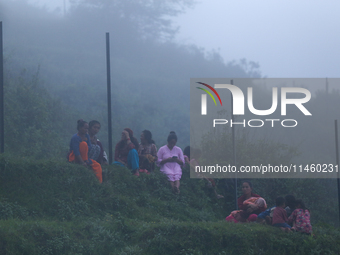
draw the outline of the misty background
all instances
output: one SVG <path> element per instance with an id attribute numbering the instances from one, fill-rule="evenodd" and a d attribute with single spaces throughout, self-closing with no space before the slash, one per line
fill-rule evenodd
<path id="1" fill-rule="evenodd" d="M 48 129 L 56 132 L 57 140 L 63 140 L 67 151 L 69 137 L 76 132 L 76 120 L 80 118 L 85 120 L 98 119 L 102 124 L 102 130 L 98 135 L 107 149 L 107 127 L 105 33 L 110 32 L 111 49 L 113 140 L 114 144 L 119 141 L 122 128 L 130 127 L 138 139 L 142 130 L 149 129 L 152 133 L 158 147 L 163 146 L 170 131 L 174 130 L 179 137 L 178 144 L 182 147 L 189 144 L 189 77 L 208 76 L 231 76 L 248 77 L 257 72 L 252 69 L 246 72 L 241 66 L 234 63 L 225 64 L 220 55 L 215 52 L 206 57 L 206 52 L 195 45 L 187 46 L 177 44 L 168 39 L 174 36 L 176 31 L 167 17 L 176 15 L 192 5 L 192 1 L 161 1 L 148 5 L 138 2 L 128 2 L 124 1 L 90 3 L 92 1 L 81 1 L 69 9 L 66 16 L 61 16 L 42 8 L 31 5 L 24 1 L 9 1 L 1 5 L 1 16 L 4 28 L 5 74 L 7 99 L 10 92 L 17 97 L 23 92 L 21 88 L 16 91 L 9 83 L 14 82 L 20 87 L 18 78 L 39 87 L 35 91 L 29 90 L 38 99 L 31 99 L 32 102 L 43 101 L 58 104 L 53 114 L 51 107 L 34 107 L 30 109 L 27 104 L 20 99 L 13 105 L 6 99 L 6 150 L 13 148 L 15 132 L 18 128 L 10 128 L 14 115 L 23 114 L 20 122 L 25 124 L 18 133 L 25 134 L 29 133 L 27 124 L 31 122 L 35 130 L 41 130 L 41 135 Z M 48 111 L 49 118 L 38 119 L 42 113 L 36 114 L 32 111 Z M 48 97 L 36 94 L 46 90 Z M 39 122 L 46 122 L 46 128 L 43 123 L 34 124 L 32 118 Z M 36 138 L 31 140 L 40 140 L 40 134 Z M 25 104 L 20 107 L 17 102 Z"/>
<path id="2" fill-rule="evenodd" d="M 304 37 L 292 36 L 292 40 L 302 40 L 299 47 L 289 52 L 275 48 L 281 54 L 262 64 L 260 56 L 272 56 L 271 52 L 255 50 L 252 40 L 261 30 L 261 24 L 272 24 L 269 17 L 256 26 L 257 19 L 249 17 L 237 23 L 226 25 L 219 33 L 228 34 L 231 26 L 235 33 L 246 34 L 249 38 L 236 37 L 232 42 L 241 45 L 239 52 L 230 44 L 219 50 L 216 45 L 204 46 L 195 43 L 195 39 L 181 39 L 182 35 L 194 38 L 193 34 L 210 41 L 219 41 L 202 30 L 204 26 L 189 20 L 185 21 L 185 13 L 195 12 L 196 7 L 200 11 L 207 2 L 197 3 L 189 0 L 155 1 L 97 1 L 83 0 L 68 2 L 66 12 L 61 9 L 54 10 L 22 0 L 0 1 L 0 19 L 3 23 L 4 42 L 5 110 L 5 152 L 22 157 L 43 158 L 66 158 L 70 138 L 76 131 L 77 120 L 81 118 L 88 121 L 96 118 L 103 126 L 98 137 L 108 151 L 107 123 L 105 33 L 110 32 L 111 57 L 113 146 L 119 141 L 123 128 L 128 127 L 133 130 L 137 140 L 144 129 L 150 130 L 158 148 L 164 145 L 170 130 L 178 134 L 178 146 L 182 148 L 190 144 L 190 95 L 189 90 L 190 78 L 212 78 L 216 77 L 249 78 L 296 76 L 301 69 L 301 76 L 335 76 L 334 69 L 337 65 L 337 48 L 319 41 L 319 46 L 306 53 L 310 59 L 297 54 L 311 41 L 304 41 Z M 306 107 L 313 114 L 313 118 L 302 118 L 298 127 L 287 136 L 281 128 L 280 133 L 273 129 L 269 132 L 259 130 L 246 136 L 251 142 L 265 138 L 297 148 L 294 160 L 306 163 L 335 163 L 334 119 L 339 119 L 340 95 L 336 85 L 330 83 L 327 88 L 325 79 L 321 86 L 310 88 L 313 97 Z M 308 202 L 314 201 L 314 208 L 318 207 L 318 200 L 326 198 L 330 205 L 336 198 L 336 180 L 328 181 L 299 186 L 299 190 L 307 196 L 312 188 L 315 192 Z M 254 106 L 258 109 L 268 109 L 271 104 L 271 89 L 266 86 L 258 86 L 254 91 Z M 333 61 L 326 61 L 313 67 L 315 57 L 320 56 L 320 49 L 335 49 L 331 54 Z M 278 187 L 277 181 L 261 187 L 269 190 L 261 194 L 269 194 Z M 213 12 L 206 9 L 206 18 L 200 15 L 203 22 L 213 18 Z M 276 45 L 275 37 L 267 36 L 270 30 L 261 37 L 271 39 L 271 45 Z M 332 220 L 337 218 L 337 208 L 332 205 Z M 288 30 L 298 24 L 296 20 L 286 25 Z M 244 130 L 237 129 L 237 136 L 243 138 Z M 252 34 L 247 34 L 244 28 L 247 23 Z M 292 16 L 287 12 L 286 17 L 299 17 L 299 12 Z M 184 19 L 180 27 L 176 17 Z M 251 151 L 259 152 L 258 147 L 253 146 Z M 263 49 L 270 49 L 269 45 L 262 45 Z M 248 54 L 250 50 L 260 55 Z M 333 15 L 324 15 L 326 20 Z M 320 191 L 320 186 L 329 189 Z M 309 71 L 301 66 L 311 67 Z M 229 17 L 234 22 L 239 19 Z M 188 29 L 189 24 L 196 28 Z M 260 17 L 261 12 L 254 12 Z M 301 59 L 306 59 L 302 66 Z M 313 27 L 320 30 L 324 27 Z"/>
<path id="3" fill-rule="evenodd" d="M 170 17 L 174 27 L 178 29 L 177 33 L 174 37 L 175 41 L 181 44 L 194 44 L 208 51 L 216 51 L 227 61 L 247 58 L 255 63 L 260 64 L 262 75 L 271 78 L 304 78 L 339 77 L 338 64 L 339 66 L 340 53 L 337 49 L 340 41 L 338 33 L 339 25 L 337 19 L 340 3 L 334 0 L 324 1 L 319 0 L 311 1 L 304 0 L 298 1 L 289 0 L 282 2 L 278 1 L 264 0 L 260 2 L 255 2 L 251 0 L 234 1 L 226 0 L 199 0 L 192 6 L 179 15 Z M 75 0 L 28 0 L 29 3 L 46 8 L 49 11 L 61 16 L 68 12 Z"/>
<path id="4" fill-rule="evenodd" d="M 49 157 L 54 156 L 62 157 L 68 149 L 69 138 L 76 132 L 76 120 L 81 118 L 88 121 L 95 119 L 101 122 L 102 128 L 98 135 L 107 149 L 107 115 L 105 33 L 110 32 L 111 56 L 112 103 L 113 145 L 119 141 L 122 128 L 130 127 L 138 139 L 142 130 L 147 129 L 151 131 L 158 148 L 166 143 L 167 136 L 172 129 L 178 136 L 178 145 L 183 148 L 189 144 L 190 140 L 189 102 L 190 98 L 189 87 L 190 78 L 197 77 L 207 78 L 212 77 L 256 78 L 265 77 L 258 62 L 245 59 L 238 60 L 223 58 L 222 53 L 217 50 L 210 50 L 194 44 L 181 43 L 179 38 L 183 35 L 182 26 L 200 27 L 190 21 L 185 22 L 186 14 L 206 6 L 206 2 L 198 3 L 189 0 L 175 1 L 96 1 L 51 1 L 48 5 L 41 1 L 23 1 L 11 0 L 1 2 L 0 17 L 3 22 L 5 67 L 5 112 L 6 151 L 19 153 L 25 156 Z M 293 84 L 311 89 L 313 99 L 305 106 L 314 114 L 312 119 L 302 118 L 297 128 L 287 133 L 282 130 L 269 130 L 252 132 L 249 137 L 253 140 L 264 136 L 292 146 L 297 146 L 300 152 L 300 162 L 309 163 L 317 158 L 320 162 L 335 163 L 334 126 L 334 119 L 339 118 L 339 93 L 336 82 L 326 79 L 318 85 Z M 259 109 L 267 109 L 271 104 L 271 86 L 262 83 L 254 91 L 254 106 Z M 20 136 L 21 142 L 26 142 L 30 146 L 23 146 L 17 142 Z M 183 19 L 182 25 L 178 28 L 178 21 Z M 232 3 L 229 8 L 237 8 Z M 240 21 L 240 29 L 244 24 Z M 242 136 L 243 130 L 238 131 Z M 248 42 L 249 48 L 253 44 Z M 282 62 L 277 60 L 278 66 Z"/>

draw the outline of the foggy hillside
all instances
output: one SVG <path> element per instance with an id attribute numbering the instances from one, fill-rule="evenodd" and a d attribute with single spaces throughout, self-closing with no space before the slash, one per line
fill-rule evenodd
<path id="1" fill-rule="evenodd" d="M 246 72 L 247 62 L 242 66 L 233 61 L 228 64 L 215 52 L 208 52 L 194 45 L 186 46 L 175 44 L 171 39 L 177 31 L 165 17 L 174 16 L 193 4 L 191 1 L 161 1 L 145 6 L 137 2 L 117 1 L 107 7 L 105 1 L 89 4 L 83 1 L 71 8 L 64 17 L 30 5 L 22 1 L 5 1 L 0 10 L 4 28 L 5 68 L 7 78 L 10 72 L 14 76 L 21 73 L 24 68 L 28 74 L 34 74 L 39 70 L 39 82 L 56 98 L 60 99 L 71 111 L 84 120 L 97 119 L 102 123 L 102 129 L 99 135 L 106 145 L 106 122 L 107 117 L 105 33 L 110 32 L 111 58 L 112 99 L 114 143 L 120 139 L 121 130 L 126 127 L 130 127 L 138 138 L 141 130 L 148 129 L 153 133 L 157 146 L 164 145 L 169 131 L 174 130 L 178 134 L 180 147 L 189 145 L 189 78 L 194 77 L 241 77 L 258 76 L 258 70 L 250 66 Z M 66 140 L 76 131 L 74 127 L 72 130 L 67 129 Z M 69 124 L 63 123 L 66 128 Z"/>
<path id="2" fill-rule="evenodd" d="M 79 1 L 66 12 L 65 16 L 32 6 L 23 1 L 12 0 L 1 3 L 0 17 L 3 22 L 4 32 L 5 77 L 7 81 L 6 93 L 13 96 L 14 83 L 18 84 L 35 82 L 40 94 L 46 87 L 48 96 L 31 95 L 53 103 L 55 111 L 46 111 L 45 114 L 51 116 L 47 127 L 59 136 L 58 146 L 64 145 L 59 151 L 67 151 L 69 137 L 74 133 L 76 120 L 82 118 L 86 120 L 97 119 L 103 124 L 99 136 L 107 149 L 107 114 L 105 33 L 110 32 L 111 60 L 113 144 L 119 141 L 122 128 L 130 127 L 138 138 L 142 130 L 149 129 L 152 133 L 157 146 L 165 145 L 168 132 L 174 129 L 179 137 L 178 145 L 185 148 L 189 143 L 189 86 L 190 78 L 231 77 L 235 78 L 250 77 L 261 77 L 258 65 L 251 61 L 224 60 L 217 52 L 208 52 L 196 45 L 181 45 L 174 43 L 172 39 L 176 34 L 177 28 L 172 25 L 171 18 L 195 6 L 192 1 L 158 1 L 154 3 L 115 1 L 96 1 L 96 5 L 89 1 Z M 340 118 L 338 112 L 339 92 L 335 90 L 326 92 L 323 85 L 319 87 L 323 89 L 316 93 L 313 87 L 313 97 L 306 106 L 313 114 L 313 118 L 299 119 L 299 126 L 292 130 L 277 128 L 251 130 L 249 137 L 253 140 L 264 137 L 298 147 L 301 153 L 301 160 L 308 163 L 312 158 L 321 161 L 334 161 L 334 119 Z M 8 149 L 14 149 L 15 131 L 19 132 L 11 113 L 23 107 L 11 100 L 7 100 L 7 119 L 6 132 Z M 267 109 L 271 103 L 271 87 L 259 86 L 254 89 L 254 105 L 259 109 Z M 37 125 L 31 120 L 30 128 L 37 129 Z M 238 129 L 236 133 L 242 136 L 244 130 Z M 279 117 L 279 109 L 272 117 Z M 30 111 L 38 107 L 31 106 Z M 35 102 L 39 99 L 30 99 Z M 247 119 L 251 117 L 248 112 Z"/>

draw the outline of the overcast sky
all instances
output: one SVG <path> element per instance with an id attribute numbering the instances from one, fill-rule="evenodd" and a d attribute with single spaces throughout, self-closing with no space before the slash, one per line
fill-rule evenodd
<path id="1" fill-rule="evenodd" d="M 263 0 L 259 1 L 249 0 L 200 0 L 195 7 L 174 20 L 176 25 L 180 27 L 180 31 L 175 41 L 184 44 L 195 44 L 209 51 L 214 50 L 220 52 L 225 62 L 245 58 L 249 61 L 259 62 L 262 75 L 270 78 L 293 77 L 305 78 L 310 77 L 340 77 L 339 67 L 340 63 L 340 21 L 338 17 L 340 12 L 340 1 L 334 0 L 287 0 L 283 1 L 273 0 Z M 52 10 L 58 7 L 62 13 L 64 1 L 67 8 L 69 4 L 68 0 L 30 0 L 28 2 L 49 6 Z"/>

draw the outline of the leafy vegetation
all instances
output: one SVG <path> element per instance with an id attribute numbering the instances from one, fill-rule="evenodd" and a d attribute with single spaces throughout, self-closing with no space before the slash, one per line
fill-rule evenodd
<path id="1" fill-rule="evenodd" d="M 65 156 L 68 149 L 69 137 L 65 137 L 65 132 L 74 132 L 76 125 L 72 126 L 76 117 L 75 111 L 69 111 L 61 101 L 53 97 L 39 81 L 39 71 L 32 75 L 24 70 L 17 76 L 13 74 L 10 70 L 6 69 L 5 80 L 5 100 L 4 104 L 5 110 L 5 151 L 11 154 L 17 155 L 21 157 L 29 157 L 38 159 L 45 158 L 60 158 Z"/>
<path id="2" fill-rule="evenodd" d="M 287 234 L 273 227 L 256 224 L 234 224 L 225 222 L 224 219 L 234 207 L 231 201 L 217 200 L 214 195 L 206 186 L 204 180 L 191 179 L 186 171 L 181 179 L 181 192 L 179 196 L 172 194 L 166 177 L 157 170 L 154 174 L 135 177 L 125 168 L 114 166 L 104 167 L 104 183 L 99 184 L 92 171 L 81 166 L 54 160 L 37 160 L 19 159 L 2 155 L 0 161 L 0 254 L 183 254 L 271 254 L 275 253 L 280 254 L 336 254 L 340 246 L 339 240 L 340 234 L 338 228 L 331 227 L 325 223 L 313 221 L 315 238 L 297 233 Z M 225 187 L 224 182 L 220 181 L 218 185 L 219 192 L 225 195 L 229 192 Z M 312 206 L 312 218 L 321 212 Z M 261 186 L 260 180 L 256 180 L 255 187 Z M 260 188 L 261 192 L 266 191 Z"/>

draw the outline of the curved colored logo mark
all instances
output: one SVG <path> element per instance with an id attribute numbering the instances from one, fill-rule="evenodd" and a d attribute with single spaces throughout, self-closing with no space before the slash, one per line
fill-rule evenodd
<path id="1" fill-rule="evenodd" d="M 213 91 L 218 98 L 220 102 L 220 103 L 222 107 L 222 102 L 219 95 L 214 88 L 207 84 L 200 82 L 196 82 L 207 87 Z M 215 100 L 213 96 L 208 90 L 198 87 L 197 88 L 202 90 L 209 94 L 213 100 L 215 104 L 216 105 L 217 105 Z"/>
<path id="2" fill-rule="evenodd" d="M 206 92 L 206 93 L 210 95 L 213 100 L 215 104 L 216 105 L 217 105 L 215 100 L 213 96 L 208 90 L 198 87 L 197 88 L 202 90 Z"/>

